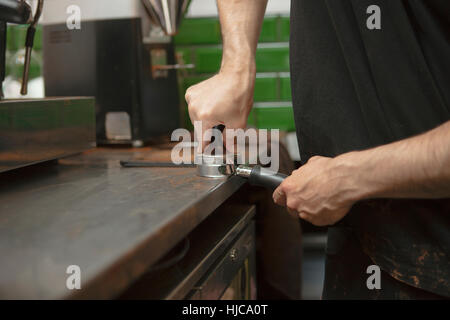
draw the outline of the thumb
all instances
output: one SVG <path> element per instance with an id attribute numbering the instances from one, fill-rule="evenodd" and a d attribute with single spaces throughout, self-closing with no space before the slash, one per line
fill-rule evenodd
<path id="1" fill-rule="evenodd" d="M 282 185 L 281 185 L 274 191 L 273 195 L 273 199 L 275 203 L 281 206 L 286 206 L 286 202 L 287 200 L 286 195 L 282 187 Z"/>

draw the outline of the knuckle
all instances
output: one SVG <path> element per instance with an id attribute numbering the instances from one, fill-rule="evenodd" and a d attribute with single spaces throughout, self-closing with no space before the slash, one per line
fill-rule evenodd
<path id="1" fill-rule="evenodd" d="M 209 111 L 204 109 L 197 112 L 197 114 L 199 119 L 206 119 L 210 118 L 211 115 Z"/>
<path id="2" fill-rule="evenodd" d="M 315 156 L 311 157 L 308 161 L 309 162 L 313 162 L 318 160 L 322 158 L 321 156 Z"/>
<path id="3" fill-rule="evenodd" d="M 312 218 L 308 215 L 303 212 L 299 212 L 298 217 L 299 215 L 299 219 L 300 218 L 311 223 L 312 223 Z"/>
<path id="4" fill-rule="evenodd" d="M 193 120 L 197 120 L 197 115 L 196 110 L 193 106 L 189 105 L 188 107 L 188 111 L 190 119 Z"/>
<path id="5" fill-rule="evenodd" d="M 312 223 L 316 226 L 321 227 L 329 225 L 330 224 L 322 220 L 317 219 Z"/>
<path id="6" fill-rule="evenodd" d="M 281 186 L 284 192 L 286 193 L 292 190 L 293 185 L 292 184 L 290 180 L 291 179 L 286 179 L 282 184 Z"/>
<path id="7" fill-rule="evenodd" d="M 291 198 L 288 198 L 286 202 L 286 206 L 290 209 L 293 210 L 297 210 L 298 204 L 296 200 Z"/>
<path id="8" fill-rule="evenodd" d="M 284 206 L 284 204 L 280 198 L 278 198 L 274 200 L 275 203 L 281 206 Z"/>
<path id="9" fill-rule="evenodd" d="M 290 215 L 294 217 L 296 217 L 298 214 L 296 210 L 292 210 L 288 208 L 287 210 L 289 214 Z"/>
<path id="10" fill-rule="evenodd" d="M 321 218 L 320 220 L 317 216 L 311 215 L 309 216 L 309 220 L 310 218 L 309 222 L 314 225 L 317 226 L 323 226 L 322 222 L 321 224 Z"/>
<path id="11" fill-rule="evenodd" d="M 245 129 L 247 125 L 247 120 L 246 118 L 244 119 L 240 117 L 229 123 L 229 127 L 235 129 Z"/>
<path id="12" fill-rule="evenodd" d="M 185 94 L 185 98 L 186 102 L 190 103 L 189 102 L 191 95 L 191 90 L 189 89 L 187 89 Z"/>

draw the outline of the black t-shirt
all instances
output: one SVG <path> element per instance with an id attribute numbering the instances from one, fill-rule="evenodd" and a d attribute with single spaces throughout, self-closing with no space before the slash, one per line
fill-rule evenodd
<path id="1" fill-rule="evenodd" d="M 450 120 L 450 0 L 409 1 L 393 0 L 291 0 L 291 77 L 294 112 L 302 163 L 306 162 L 311 156 L 318 155 L 333 157 L 345 152 L 373 147 L 409 137 L 424 132 Z M 374 262 L 397 279 L 417 287 L 450 297 L 450 199 L 432 200 L 403 200 L 385 199 L 363 202 L 354 207 L 342 222 L 356 233 L 363 249 Z M 377 5 L 380 9 L 381 29 L 368 29 L 366 20 L 372 15 L 366 12 L 370 5 Z"/>

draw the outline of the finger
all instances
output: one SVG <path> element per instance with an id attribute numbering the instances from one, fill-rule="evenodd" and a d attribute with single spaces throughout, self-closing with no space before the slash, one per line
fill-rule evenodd
<path id="1" fill-rule="evenodd" d="M 308 214 L 303 211 L 302 211 L 298 213 L 298 217 L 302 219 L 311 223 L 313 223 L 313 218 L 312 216 Z"/>
<path id="2" fill-rule="evenodd" d="M 221 121 L 215 120 L 213 121 L 204 121 L 204 124 L 202 125 L 203 131 L 202 147 L 203 153 L 212 154 L 218 155 L 223 153 L 223 141 L 222 132 L 215 127 L 220 124 Z"/>
<path id="3" fill-rule="evenodd" d="M 227 153 L 233 154 L 237 154 L 238 150 L 237 146 L 236 145 L 236 133 L 234 132 L 235 128 L 230 128 L 228 126 L 226 130 L 224 130 L 224 143 Z"/>
<path id="4" fill-rule="evenodd" d="M 223 132 L 223 139 L 225 150 L 227 154 L 235 154 L 234 143 L 233 144 L 234 136 L 231 132 L 232 129 L 229 129 L 227 126 Z M 231 134 L 227 134 L 227 132 L 229 133 Z M 231 141 L 228 141 L 229 140 Z"/>
<path id="5" fill-rule="evenodd" d="M 295 210 L 288 208 L 287 209 L 287 210 L 290 216 L 294 218 L 298 218 L 298 212 Z"/>
<path id="6" fill-rule="evenodd" d="M 314 162 L 322 158 L 321 156 L 315 156 L 311 157 L 308 161 L 309 162 Z"/>
<path id="7" fill-rule="evenodd" d="M 240 119 L 235 120 L 224 123 L 225 126 L 227 130 L 224 130 L 224 144 L 225 148 L 228 153 L 236 154 L 240 150 L 245 150 L 245 144 L 244 146 L 240 146 L 238 147 L 236 143 L 238 139 L 237 140 L 236 131 L 234 130 L 240 129 L 245 130 L 246 126 L 246 117 L 244 120 Z"/>
<path id="8" fill-rule="evenodd" d="M 189 87 L 186 91 L 185 96 L 185 100 L 188 105 L 189 105 L 191 95 L 190 92 Z"/>
<path id="9" fill-rule="evenodd" d="M 241 129 L 245 130 L 245 129 L 247 125 L 247 117 L 242 117 L 242 115 L 238 115 L 238 117 L 234 117 L 233 120 L 229 121 L 228 120 L 226 124 L 227 128 L 234 129 Z"/>
<path id="10" fill-rule="evenodd" d="M 206 139 L 210 138 L 212 126 L 213 128 L 214 124 L 215 123 L 207 120 L 199 120 L 194 122 L 194 129 L 195 139 L 198 144 L 197 145 L 197 152 L 202 153 L 206 146 L 209 142 L 210 140 L 206 141 Z"/>
<path id="11" fill-rule="evenodd" d="M 281 187 L 281 186 L 274 191 L 273 195 L 273 199 L 275 203 L 281 206 L 286 206 L 286 195 Z"/>
<path id="12" fill-rule="evenodd" d="M 192 124 L 194 124 L 194 122 L 198 120 L 198 116 L 196 115 L 196 111 L 194 110 L 196 110 L 193 106 L 192 104 L 188 103 L 188 111 L 189 117 L 190 119 Z M 190 98 L 185 98 L 188 99 Z"/>
<path id="13" fill-rule="evenodd" d="M 212 128 L 206 128 L 206 130 L 204 134 L 203 153 L 210 155 L 211 154 L 217 155 L 222 155 L 224 154 L 223 145 L 223 135 L 222 130 L 223 132 L 222 126 L 224 125 L 216 125 Z"/>

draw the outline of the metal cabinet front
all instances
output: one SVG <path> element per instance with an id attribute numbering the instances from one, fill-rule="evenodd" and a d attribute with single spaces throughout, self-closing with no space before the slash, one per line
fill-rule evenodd
<path id="1" fill-rule="evenodd" d="M 215 299 L 252 299 L 256 298 L 255 255 L 255 231 L 254 222 L 251 223 L 231 246 L 225 255 L 206 274 L 198 283 L 194 289 L 188 297 L 188 299 L 217 300 Z"/>

